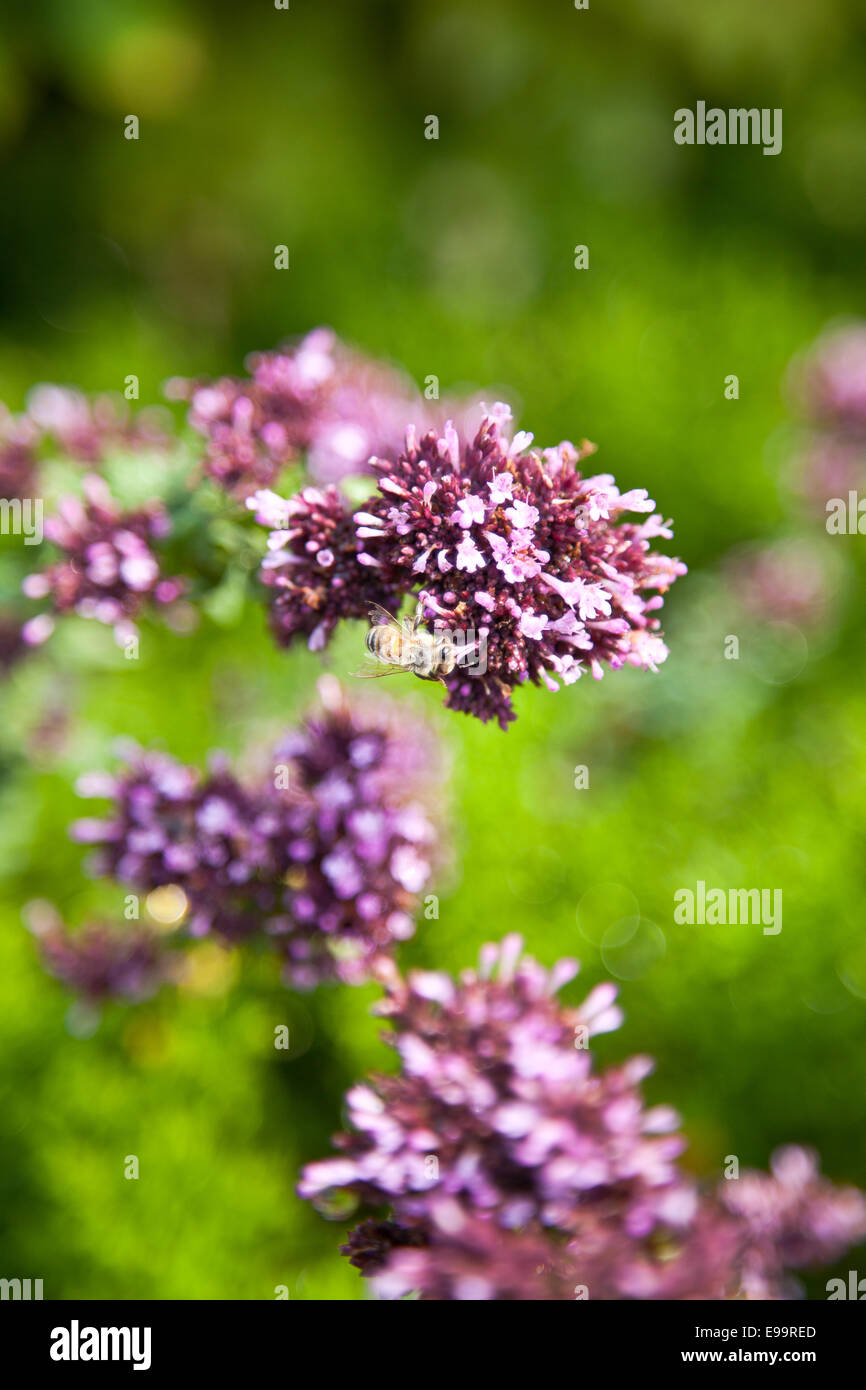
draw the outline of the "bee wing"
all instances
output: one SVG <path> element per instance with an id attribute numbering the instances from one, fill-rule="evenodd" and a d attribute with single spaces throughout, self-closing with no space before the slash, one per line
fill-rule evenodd
<path id="1" fill-rule="evenodd" d="M 370 620 L 372 625 L 380 625 L 387 624 L 399 627 L 401 622 L 380 605 L 376 603 L 370 603 L 368 606 Z"/>
<path id="2" fill-rule="evenodd" d="M 396 674 L 409 674 L 408 668 L 402 666 L 374 661 L 365 661 L 359 669 L 354 670 L 350 674 L 358 678 L 376 678 Z"/>

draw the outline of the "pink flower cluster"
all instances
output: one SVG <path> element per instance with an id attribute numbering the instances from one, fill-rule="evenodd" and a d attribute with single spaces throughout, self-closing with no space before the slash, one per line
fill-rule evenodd
<path id="1" fill-rule="evenodd" d="M 619 1026 L 614 986 L 600 984 L 577 1008 L 563 1008 L 554 996 L 577 973 L 577 962 L 563 960 L 548 972 L 522 953 L 521 938 L 509 935 L 500 945 L 484 947 L 479 972 L 465 971 L 457 983 L 444 973 L 416 972 L 403 979 L 393 966 L 381 972 L 387 995 L 379 1010 L 392 1024 L 384 1039 L 398 1052 L 398 1071 L 354 1086 L 345 1097 L 350 1129 L 335 1138 L 339 1156 L 307 1165 L 298 1187 L 301 1195 L 327 1204 L 333 1191 L 350 1192 L 364 1207 L 390 1209 L 390 1216 L 361 1222 L 343 1250 L 385 1296 L 420 1295 L 447 1299 L 574 1298 L 578 1287 L 590 1298 L 785 1297 L 786 1270 L 831 1259 L 866 1234 L 866 1201 L 858 1191 L 834 1188 L 819 1178 L 813 1157 L 795 1148 L 779 1153 L 772 1176 L 748 1174 L 706 1194 L 677 1165 L 684 1146 L 677 1115 L 667 1106 L 646 1107 L 639 1088 L 653 1064 L 642 1056 L 597 1073 L 586 1045 L 590 1036 Z"/>
<path id="2" fill-rule="evenodd" d="M 365 470 L 371 454 L 386 451 L 399 442 L 409 420 L 430 418 L 419 395 L 403 375 L 384 363 L 374 361 L 343 346 L 331 330 L 319 327 L 292 347 L 273 352 L 253 354 L 249 360 L 250 377 L 188 383 L 178 380 L 169 383 L 169 394 L 190 400 L 189 422 L 207 441 L 204 470 L 222 486 L 242 495 L 273 484 L 285 466 L 304 453 L 310 477 L 325 484 Z"/>
<path id="3" fill-rule="evenodd" d="M 45 569 L 27 576 L 22 587 L 28 599 L 49 599 L 50 609 L 25 623 L 22 637 L 31 645 L 37 645 L 51 634 L 54 624 L 53 616 L 71 611 L 112 626 L 119 643 L 135 632 L 134 620 L 148 601 L 165 606 L 178 598 L 183 589 L 183 580 L 163 577 L 152 545 L 167 536 L 171 525 L 165 508 L 156 500 L 140 510 L 122 512 L 102 478 L 90 474 L 83 481 L 84 501 L 69 496 L 61 502 L 57 515 L 45 520 L 44 533 L 60 553 L 60 558 Z"/>
<path id="4" fill-rule="evenodd" d="M 91 464 L 99 463 L 111 449 L 165 448 L 170 440 L 161 411 L 144 409 L 133 418 L 125 408 L 125 404 L 108 395 L 99 396 L 92 400 L 73 388 L 44 384 L 30 391 L 25 412 L 15 416 L 0 402 L 0 497 L 8 499 L 34 497 L 38 488 L 38 459 L 42 447 L 49 445 L 66 457 Z"/>
<path id="5" fill-rule="evenodd" d="M 842 326 L 828 328 L 793 365 L 791 372 L 792 393 L 799 411 L 808 420 L 809 432 L 793 464 L 794 486 L 823 512 L 828 498 L 846 497 L 850 490 L 862 489 L 866 480 L 866 323 L 853 322 Z"/>
<path id="6" fill-rule="evenodd" d="M 510 410 L 501 404 L 490 411 L 475 435 L 463 438 L 453 426 L 418 437 L 411 427 L 399 457 L 371 461 L 379 480 L 378 494 L 354 515 L 355 544 L 350 538 L 347 509 L 339 494 L 306 491 L 287 502 L 268 491 L 248 500 L 262 523 L 272 528 L 262 578 L 281 591 L 273 613 L 275 626 L 285 642 L 299 632 L 310 633 L 310 646 L 323 646 L 340 617 L 362 617 L 372 600 L 395 610 L 404 595 L 419 598 L 427 621 L 463 634 L 467 647 L 485 652 L 475 671 L 462 665 L 445 679 L 448 706 L 506 726 L 513 718 L 512 693 L 528 681 L 554 689 L 574 683 L 587 668 L 600 679 L 605 665 L 615 669 L 627 664 L 655 670 L 667 655 L 657 615 L 667 588 L 686 570 L 682 562 L 651 550 L 651 543 L 672 533 L 643 488 L 621 493 L 610 475 L 583 476 L 577 466 L 593 447 L 564 444 L 539 452 L 528 434 L 509 435 Z M 644 514 L 639 523 L 623 519 L 627 512 Z"/>
<path id="7" fill-rule="evenodd" d="M 34 496 L 36 480 L 36 457 L 35 452 L 39 436 L 38 429 L 26 415 L 14 416 L 0 402 L 0 497 L 12 500 Z"/>
<path id="8" fill-rule="evenodd" d="M 73 459 L 90 464 L 99 463 L 109 451 L 123 449 L 163 449 L 171 443 L 170 422 L 165 419 L 165 408 L 145 408 L 133 416 L 124 401 L 105 393 L 90 399 L 78 389 L 43 383 L 32 390 L 27 398 L 27 417 L 40 439 L 49 440 L 59 452 Z"/>
<path id="9" fill-rule="evenodd" d="M 164 950 L 157 934 L 145 928 L 133 927 L 122 930 L 109 924 L 92 923 L 74 932 L 58 926 L 41 935 L 39 943 L 43 962 L 48 972 L 89 1003 L 96 1004 L 110 998 L 138 1002 L 149 997 L 172 978 L 172 957 Z"/>
<path id="10" fill-rule="evenodd" d="M 378 565 L 363 563 L 363 544 L 358 540 L 352 513 L 337 486 L 308 487 L 287 501 L 268 489 L 257 491 L 245 503 L 254 512 L 258 523 L 269 528 L 268 552 L 260 567 L 260 580 L 273 594 L 269 621 L 279 644 L 288 645 L 298 635 L 306 636 L 310 650 L 321 650 L 330 639 L 340 619 L 366 619 L 371 604 L 398 608 L 402 599 L 399 583 L 384 580 Z"/>
<path id="11" fill-rule="evenodd" d="M 82 780 L 81 793 L 111 799 L 110 815 L 78 821 L 72 828 L 73 838 L 96 847 L 93 870 L 145 892 L 173 884 L 186 896 L 189 930 L 195 937 L 212 933 L 231 943 L 264 938 L 280 955 L 288 982 L 303 990 L 332 979 L 355 985 L 367 979 L 374 966 L 415 930 L 412 915 L 432 871 L 437 837 L 426 804 L 435 776 L 435 758 L 425 729 L 380 707 L 374 715 L 347 705 L 333 680 L 320 683 L 324 707 L 282 741 L 268 774 L 249 786 L 240 782 L 221 758 L 215 758 L 206 777 L 163 754 L 131 750 L 126 768 L 115 778 L 98 773 Z"/>
<path id="12" fill-rule="evenodd" d="M 832 548 L 808 539 L 787 537 L 766 544 L 740 547 L 728 555 L 724 567 L 729 587 L 746 614 L 755 622 L 790 623 L 807 629 L 824 627 L 833 615 L 836 597 L 836 578 L 832 565 Z"/>
<path id="13" fill-rule="evenodd" d="M 810 417 L 837 430 L 866 435 L 866 324 L 852 323 L 823 333 L 809 352 L 799 368 L 798 383 L 803 404 Z"/>

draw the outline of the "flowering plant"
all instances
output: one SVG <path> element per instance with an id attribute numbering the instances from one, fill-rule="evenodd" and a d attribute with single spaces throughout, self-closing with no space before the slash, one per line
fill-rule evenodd
<path id="1" fill-rule="evenodd" d="M 206 595 L 184 580 L 164 577 L 155 543 L 170 535 L 177 511 L 191 555 L 182 567 L 194 573 L 208 545 L 218 586 L 235 565 L 242 581 L 255 567 L 270 602 L 271 627 L 282 646 L 302 636 L 313 651 L 325 647 L 341 619 L 367 619 L 372 605 L 396 612 L 407 597 L 420 604 L 421 623 L 462 635 L 468 650 L 483 649 L 484 661 L 445 674 L 448 707 L 506 726 L 514 719 L 513 692 L 528 681 L 555 689 L 627 664 L 655 671 L 667 654 L 657 615 L 665 593 L 686 566 L 652 549 L 653 541 L 673 534 L 643 488 L 621 492 L 610 475 L 584 476 L 578 468 L 595 446 L 533 448 L 531 434 L 512 431 L 510 408 L 497 403 L 475 424 L 471 402 L 428 403 L 393 369 L 344 348 L 329 330 L 318 329 L 292 348 L 251 357 L 249 379 L 168 383 L 168 395 L 189 403 L 189 423 L 206 441 L 200 470 L 188 479 L 186 499 L 154 500 L 144 509 L 122 512 L 97 476 L 84 479 L 85 500 L 66 499 L 44 529 L 62 558 L 24 581 L 26 597 L 48 600 L 50 608 L 24 626 L 24 642 L 40 643 L 52 632 L 54 614 L 71 611 L 112 624 L 121 643 L 147 600 L 170 606 L 183 592 L 206 603 Z M 170 446 L 146 416 L 131 421 L 103 401 L 90 406 L 80 393 L 42 386 L 22 419 L 4 416 L 0 462 L 17 494 L 33 484 L 36 442 L 49 437 L 77 459 L 97 460 L 114 444 Z M 304 463 L 307 476 L 290 496 L 276 490 L 288 466 Z M 242 526 L 243 504 L 268 531 L 266 553 Z M 350 499 L 363 477 L 378 490 L 359 508 Z M 206 481 L 216 483 L 223 505 L 206 504 Z"/>
<path id="2" fill-rule="evenodd" d="M 336 1156 L 306 1165 L 297 1190 L 327 1211 L 361 1208 L 342 1250 L 381 1296 L 452 1300 L 786 1298 L 800 1291 L 790 1271 L 831 1260 L 866 1234 L 866 1198 L 820 1178 L 815 1154 L 793 1145 L 776 1152 L 770 1170 L 702 1184 L 684 1170 L 679 1116 L 667 1105 L 647 1106 L 640 1088 L 653 1063 L 642 1055 L 599 1070 L 588 1041 L 621 1025 L 615 986 L 602 982 L 576 1007 L 557 1000 L 579 968 L 570 958 L 545 971 L 510 933 L 456 981 L 438 970 L 402 972 L 395 957 L 447 852 L 435 804 L 443 766 L 428 728 L 389 703 L 355 704 L 326 676 L 318 709 L 285 735 L 258 774 L 241 776 L 218 754 L 203 773 L 164 753 L 126 744 L 122 768 L 81 778 L 80 792 L 109 802 L 108 812 L 75 823 L 72 837 L 92 847 L 91 871 L 142 894 L 152 924 L 93 921 L 70 931 L 50 909 L 35 915 L 44 966 L 89 1003 L 141 1000 L 183 977 L 184 953 L 160 926 L 272 951 L 294 990 L 379 981 L 397 1067 L 351 1088 Z M 415 604 L 413 631 L 459 633 L 484 662 L 442 665 L 447 707 L 506 728 L 515 717 L 514 693 L 528 683 L 552 690 L 629 665 L 654 672 L 667 656 L 659 615 L 667 592 L 686 566 L 653 547 L 673 534 L 643 487 L 621 491 L 610 474 L 583 472 L 594 444 L 535 447 L 531 433 L 515 431 L 509 406 L 425 401 L 393 367 L 361 357 L 320 328 L 293 346 L 250 358 L 248 378 L 169 382 L 169 397 L 186 402 L 196 442 L 194 465 L 156 417 L 60 387 L 38 387 L 21 417 L 0 411 L 0 483 L 11 503 L 37 489 L 47 454 L 87 465 L 79 497 L 61 499 L 44 532 L 57 555 L 23 580 L 23 593 L 48 605 L 36 618 L 0 630 L 0 666 L 9 667 L 68 611 L 109 625 L 123 643 L 149 609 L 218 612 L 214 598 L 233 584 L 267 598 L 276 642 L 323 651 L 342 622 Z M 814 367 L 815 408 L 860 431 L 859 347 Z M 110 458 L 115 450 L 157 449 L 172 460 L 163 494 L 129 506 L 109 487 Z M 794 594 L 783 555 L 764 555 L 737 571 L 744 598 L 764 610 L 771 598 L 821 616 L 812 589 Z"/>
<path id="3" fill-rule="evenodd" d="M 554 689 L 574 683 L 588 667 L 596 678 L 627 663 L 655 670 L 667 655 L 656 615 L 668 588 L 686 567 L 650 549 L 651 540 L 672 535 L 643 488 L 622 494 L 609 474 L 584 478 L 576 467 L 594 448 L 567 444 L 541 451 L 531 449 L 532 435 L 509 433 L 510 410 L 499 404 L 486 416 L 475 436 L 462 438 L 450 422 L 442 434 L 407 432 L 405 450 L 394 459 L 373 459 L 380 494 L 352 516 L 336 490 L 306 489 L 287 501 L 269 491 L 254 493 L 246 503 L 271 530 L 262 577 L 275 591 L 274 627 L 285 643 L 304 631 L 312 648 L 324 646 L 340 618 L 361 617 L 371 603 L 397 607 L 405 595 L 417 596 L 425 618 L 484 642 L 485 670 L 474 675 L 461 669 L 446 677 L 448 706 L 506 726 L 513 719 L 512 692 L 528 681 Z M 623 521 L 626 512 L 646 514 L 641 523 Z"/>
<path id="4" fill-rule="evenodd" d="M 384 1040 L 398 1053 L 398 1071 L 353 1086 L 345 1098 L 351 1129 L 335 1137 L 340 1156 L 307 1165 L 299 1185 L 300 1195 L 326 1204 L 335 1189 L 350 1194 L 365 1208 L 388 1208 L 388 1216 L 361 1221 L 341 1249 L 385 1298 L 417 1293 L 433 1299 L 696 1298 L 786 1298 L 797 1291 L 786 1271 L 831 1260 L 866 1235 L 866 1198 L 853 1188 L 836 1188 L 819 1177 L 815 1157 L 797 1146 L 778 1151 L 771 1175 L 746 1173 L 707 1190 L 680 1169 L 677 1161 L 685 1146 L 676 1113 L 668 1106 L 647 1107 L 638 1089 L 653 1063 L 640 1055 L 598 1073 L 586 1044 L 590 1037 L 620 1026 L 613 985 L 599 984 L 577 1008 L 562 1008 L 555 995 L 578 971 L 577 961 L 561 960 L 549 972 L 524 955 L 519 935 L 482 949 L 479 971 L 464 971 L 458 982 L 441 972 L 414 972 L 404 979 L 392 965 L 381 972 L 387 993 L 378 1010 L 391 1024 Z"/>
<path id="5" fill-rule="evenodd" d="M 80 779 L 80 792 L 112 802 L 108 817 L 82 819 L 72 826 L 72 837 L 94 847 L 92 870 L 149 895 L 170 887 L 181 904 L 176 916 L 195 938 L 211 934 L 225 942 L 266 941 L 279 955 L 287 984 L 308 990 L 325 981 L 362 984 L 396 946 L 414 932 L 413 915 L 439 855 L 430 803 L 437 780 L 436 753 L 426 728 L 384 705 L 373 711 L 350 706 L 331 677 L 320 682 L 321 707 L 280 742 L 269 774 L 248 785 L 238 780 L 222 756 L 215 757 L 206 776 L 166 755 L 127 747 L 126 767 L 117 774 L 94 773 Z M 100 942 L 110 954 L 114 939 L 69 933 L 62 952 L 52 934 L 51 968 L 74 987 L 91 977 Z"/>

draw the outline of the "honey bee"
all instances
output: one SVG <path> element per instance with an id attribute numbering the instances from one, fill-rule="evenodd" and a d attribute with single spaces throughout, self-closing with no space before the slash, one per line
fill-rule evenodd
<path id="1" fill-rule="evenodd" d="M 448 631 L 432 634 L 423 629 L 423 605 L 419 603 L 412 618 L 399 620 L 378 605 L 370 604 L 371 626 L 366 635 L 365 644 L 374 661 L 389 668 L 385 670 L 365 669 L 353 673 L 361 677 L 374 678 L 402 672 L 414 674 L 421 679 L 445 683 L 443 677 L 450 674 L 474 649 L 474 644 L 463 645 L 455 642 L 453 634 Z"/>

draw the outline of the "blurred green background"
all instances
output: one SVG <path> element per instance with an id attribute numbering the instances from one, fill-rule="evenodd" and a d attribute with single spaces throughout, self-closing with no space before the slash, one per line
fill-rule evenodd
<path id="1" fill-rule="evenodd" d="M 866 201 L 866 22 L 856 0 L 592 1 L 589 11 L 525 0 L 269 4 L 37 0 L 4 16 L 0 53 L 0 155 L 2 159 L 0 397 L 16 410 L 37 380 L 116 390 L 135 372 L 150 404 L 169 375 L 240 372 L 244 356 L 318 324 L 449 389 L 480 388 L 506 396 L 541 444 L 588 435 L 622 488 L 644 485 L 676 527 L 672 549 L 690 565 L 664 610 L 671 658 L 656 676 L 629 670 L 559 692 L 524 691 L 508 734 L 442 711 L 435 689 L 390 691 L 426 710 L 451 750 L 455 862 L 436 921 L 422 922 L 402 961 L 460 969 L 486 940 L 517 928 L 543 962 L 574 953 L 585 965 L 571 997 L 602 978 L 620 978 L 627 1023 L 597 1046 L 601 1061 L 648 1051 L 659 1060 L 648 1094 L 682 1110 L 693 1169 L 716 1178 L 728 1153 L 762 1168 L 780 1141 L 816 1144 L 831 1177 L 866 1184 L 862 1115 L 866 1081 L 864 562 L 860 537 L 829 537 L 784 482 L 793 433 L 783 385 L 787 363 L 832 318 L 864 312 Z M 75 619 L 3 689 L 0 962 L 0 1274 L 43 1278 L 46 1298 L 270 1298 L 284 1284 L 293 1299 L 363 1297 L 362 1283 L 335 1251 L 343 1234 L 292 1195 L 299 1164 L 327 1153 L 346 1085 L 389 1057 L 367 1012 L 376 991 L 339 989 L 299 999 L 280 987 L 270 959 L 203 951 L 194 988 L 106 1014 L 95 1036 L 82 1037 L 64 991 L 43 974 L 20 911 L 27 899 L 47 897 L 78 922 L 105 889 L 89 884 L 65 828 L 83 810 L 71 787 L 79 771 L 111 765 L 112 740 L 124 733 L 197 762 L 214 746 L 240 754 L 309 704 L 321 659 L 274 650 L 259 606 L 185 637 L 146 626 L 140 662 L 127 663 L 107 632 Z M 821 620 L 797 633 L 744 618 L 725 576 L 728 551 L 797 534 L 827 557 L 830 594 Z M 775 159 L 754 148 L 680 148 L 673 143 L 673 110 L 696 103 L 784 108 L 784 149 Z M 784 930 L 674 926 L 673 891 L 701 879 L 714 886 L 783 888 Z M 327 663 L 342 675 L 360 650 L 360 629 L 343 634 Z M 277 1023 L 291 1025 L 293 1052 L 273 1051 Z M 140 140 L 123 139 L 123 116 L 140 116 Z M 277 243 L 290 246 L 291 270 L 273 270 Z M 723 660 L 728 633 L 740 635 L 741 660 Z M 124 1157 L 139 1155 L 140 1181 L 123 1180 Z M 574 269 L 574 245 L 589 246 L 589 270 Z M 424 140 L 426 115 L 439 116 L 439 141 Z M 590 788 L 574 789 L 576 765 L 589 766 Z M 723 396 L 728 374 L 739 376 L 739 400 Z M 635 935 L 610 928 L 639 914 Z"/>

